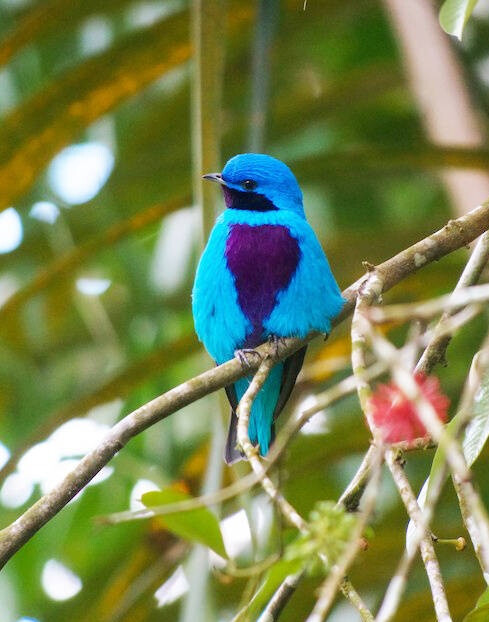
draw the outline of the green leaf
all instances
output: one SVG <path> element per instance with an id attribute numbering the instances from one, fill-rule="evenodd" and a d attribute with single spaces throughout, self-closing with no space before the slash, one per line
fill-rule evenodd
<path id="1" fill-rule="evenodd" d="M 299 571 L 301 567 L 301 561 L 296 559 L 292 560 L 281 559 L 272 566 L 268 571 L 262 584 L 248 605 L 238 613 L 232 622 L 239 622 L 252 619 L 257 619 L 259 615 L 276 590 L 286 577 Z"/>
<path id="2" fill-rule="evenodd" d="M 489 436 L 489 372 L 486 372 L 481 379 L 481 383 L 474 400 L 472 418 L 465 432 L 463 443 L 463 450 L 468 466 L 471 466 L 479 456 Z M 477 365 L 478 355 L 474 359 L 474 364 Z"/>
<path id="3" fill-rule="evenodd" d="M 434 456 L 429 476 L 427 480 L 427 490 L 426 497 L 428 497 L 431 492 L 431 487 L 434 480 L 439 471 L 443 466 L 445 462 L 445 451 L 442 447 L 437 447 Z M 458 428 L 460 419 L 461 417 L 461 413 L 457 413 L 453 418 L 447 425 L 445 429 L 447 433 L 453 435 L 453 432 Z"/>
<path id="4" fill-rule="evenodd" d="M 476 608 L 471 611 L 463 620 L 463 622 L 487 622 L 489 619 L 489 603 L 481 606 L 476 606 Z"/>
<path id="5" fill-rule="evenodd" d="M 194 510 L 165 515 L 159 519 L 167 529 L 176 535 L 192 542 L 197 542 L 207 546 L 222 557 L 228 558 L 224 545 L 218 519 L 209 509 L 199 508 Z M 191 499 L 190 495 L 176 489 L 169 487 L 159 491 L 152 491 L 142 495 L 142 501 L 146 507 L 150 508 Z M 157 510 L 154 515 L 158 515 Z"/>
<path id="6" fill-rule="evenodd" d="M 489 436 L 489 373 L 487 370 L 481 380 L 480 386 L 474 398 L 472 416 L 470 422 L 465 431 L 462 443 L 463 451 L 468 466 L 471 467 L 477 459 L 481 452 Z M 445 453 L 443 449 L 438 447 L 435 453 L 429 478 L 428 489 L 429 496 L 431 484 L 435 475 L 442 466 L 445 459 Z M 459 428 L 460 420 L 467 415 L 459 411 L 447 425 L 446 429 L 449 433 L 453 433 Z M 475 354 L 469 375 L 476 373 L 476 369 L 478 362 L 478 354 Z"/>
<path id="7" fill-rule="evenodd" d="M 442 6 L 439 13 L 439 20 L 442 27 L 447 33 L 456 36 L 460 41 L 462 38 L 463 30 L 476 5 L 478 0 L 446 0 Z"/>
<path id="8" fill-rule="evenodd" d="M 489 586 L 482 594 L 479 598 L 477 602 L 477 607 L 480 607 L 484 605 L 489 605 Z"/>

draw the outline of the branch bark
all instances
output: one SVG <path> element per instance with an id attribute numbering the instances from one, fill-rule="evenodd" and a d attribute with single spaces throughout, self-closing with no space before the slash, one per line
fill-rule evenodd
<path id="1" fill-rule="evenodd" d="M 431 590 L 436 617 L 439 622 L 451 622 L 452 620 L 449 609 L 439 563 L 436 555 L 431 537 L 427 524 L 413 492 L 411 486 L 402 466 L 396 456 L 396 452 L 391 449 L 386 452 L 386 460 L 400 495 L 406 507 L 407 512 L 417 528 L 422 531 L 423 535 L 420 541 L 420 549 L 423 562 L 425 566 Z"/>
<path id="2" fill-rule="evenodd" d="M 239 361 L 235 359 L 183 383 L 135 410 L 115 425 L 97 448 L 85 456 L 70 474 L 54 489 L 40 499 L 15 521 L 0 532 L 0 568 L 45 524 L 59 512 L 122 448 L 129 440 L 157 422 L 173 414 L 183 407 L 214 391 L 234 382 L 249 372 L 243 370 Z M 449 221 L 443 228 L 379 265 L 376 269 L 383 279 L 383 291 L 386 291 L 408 276 L 416 272 L 423 266 L 467 245 L 489 228 L 489 201 L 459 219 Z M 278 360 L 287 357 L 319 334 L 312 333 L 304 339 L 291 338 L 272 346 L 264 344 L 258 348 L 263 357 L 276 352 Z M 337 325 L 352 313 L 358 291 L 365 277 L 362 277 L 343 292 L 346 302 L 344 308 L 333 324 Z M 249 361 L 252 372 L 258 368 L 258 362 Z"/>
<path id="3" fill-rule="evenodd" d="M 416 366 L 416 371 L 429 374 L 437 363 L 444 362 L 446 350 L 450 342 L 452 335 L 443 332 L 455 310 L 449 311 L 446 310 L 440 319 L 436 328 L 432 339 L 422 355 Z M 485 232 L 480 238 L 470 258 L 465 267 L 452 295 L 465 288 L 475 285 L 478 281 L 489 259 L 489 232 Z"/>

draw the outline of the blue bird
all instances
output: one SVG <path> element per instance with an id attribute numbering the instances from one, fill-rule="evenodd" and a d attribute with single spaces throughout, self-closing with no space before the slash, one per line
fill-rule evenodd
<path id="1" fill-rule="evenodd" d="M 254 348 L 269 338 L 304 337 L 313 330 L 330 333 L 332 319 L 340 312 L 344 302 L 325 255 L 305 216 L 301 190 L 293 173 L 284 163 L 268 155 L 248 153 L 237 155 L 229 160 L 221 173 L 203 175 L 205 179 L 221 184 L 227 209 L 218 217 L 198 266 L 192 296 L 192 307 L 196 333 L 218 365 L 230 360 L 238 350 Z M 266 455 L 274 436 L 274 422 L 286 404 L 303 363 L 306 346 L 285 360 L 275 365 L 253 404 L 249 424 L 249 438 L 254 445 L 258 444 L 261 455 Z M 225 388 L 232 410 L 224 460 L 230 464 L 243 457 L 237 446 L 237 405 L 249 385 L 250 378 L 244 378 Z"/>

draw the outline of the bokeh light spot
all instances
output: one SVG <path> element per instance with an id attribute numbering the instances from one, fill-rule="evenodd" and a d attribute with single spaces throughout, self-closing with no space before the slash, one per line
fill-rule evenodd
<path id="1" fill-rule="evenodd" d="M 45 564 L 42 571 L 41 582 L 43 588 L 45 592 L 52 600 L 61 601 L 67 600 L 75 596 L 82 588 L 82 582 L 80 578 L 62 563 L 54 559 L 49 559 Z"/>
<path id="2" fill-rule="evenodd" d="M 176 570 L 166 582 L 161 585 L 155 593 L 155 597 L 157 600 L 157 606 L 160 607 L 171 604 L 184 595 L 189 590 L 189 584 L 183 569 L 181 565 Z"/>
<path id="3" fill-rule="evenodd" d="M 26 475 L 16 472 L 14 472 L 6 477 L 0 490 L 0 502 L 4 507 L 11 508 L 15 508 L 20 507 L 28 501 L 34 491 L 34 483 Z"/>
<path id="4" fill-rule="evenodd" d="M 0 253 L 7 253 L 13 251 L 21 244 L 23 236 L 23 228 L 21 219 L 17 211 L 12 206 L 0 213 Z"/>
<path id="5" fill-rule="evenodd" d="M 152 491 L 159 490 L 159 486 L 152 481 L 148 479 L 139 479 L 134 486 L 131 491 L 130 496 L 130 510 L 136 510 L 143 509 L 146 507 L 141 501 L 142 495 L 148 492 Z"/>
<path id="6" fill-rule="evenodd" d="M 232 558 L 236 557 L 251 545 L 251 534 L 247 516 L 244 510 L 239 511 L 221 520 L 220 525 L 221 530 L 226 550 Z"/>
<path id="7" fill-rule="evenodd" d="M 58 217 L 60 212 L 58 207 L 54 203 L 47 201 L 40 201 L 33 204 L 29 212 L 29 216 L 42 222 L 45 222 L 49 224 L 54 224 Z"/>
<path id="8" fill-rule="evenodd" d="M 8 460 L 11 454 L 10 453 L 9 449 L 1 442 L 0 443 L 0 468 L 2 468 Z"/>
<path id="9" fill-rule="evenodd" d="M 76 286 L 79 292 L 89 296 L 97 296 L 102 294 L 108 289 L 112 282 L 109 279 L 99 278 L 82 277 L 76 280 Z"/>
<path id="10" fill-rule="evenodd" d="M 68 204 L 77 205 L 87 202 L 97 195 L 106 182 L 114 166 L 114 157 L 111 151 L 106 145 L 94 142 L 69 146 L 59 153 L 52 161 L 48 170 L 48 180 L 52 188 L 60 198 Z"/>

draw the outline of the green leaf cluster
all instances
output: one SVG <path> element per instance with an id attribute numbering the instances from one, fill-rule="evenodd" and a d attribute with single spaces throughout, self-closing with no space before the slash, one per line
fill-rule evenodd
<path id="1" fill-rule="evenodd" d="M 285 553 L 285 559 L 291 561 L 301 561 L 301 565 L 311 575 L 326 574 L 341 556 L 350 540 L 357 518 L 353 513 L 347 513 L 343 506 L 330 501 L 321 501 L 316 504 L 310 515 L 306 532 L 302 533 L 292 542 L 287 547 Z"/>

